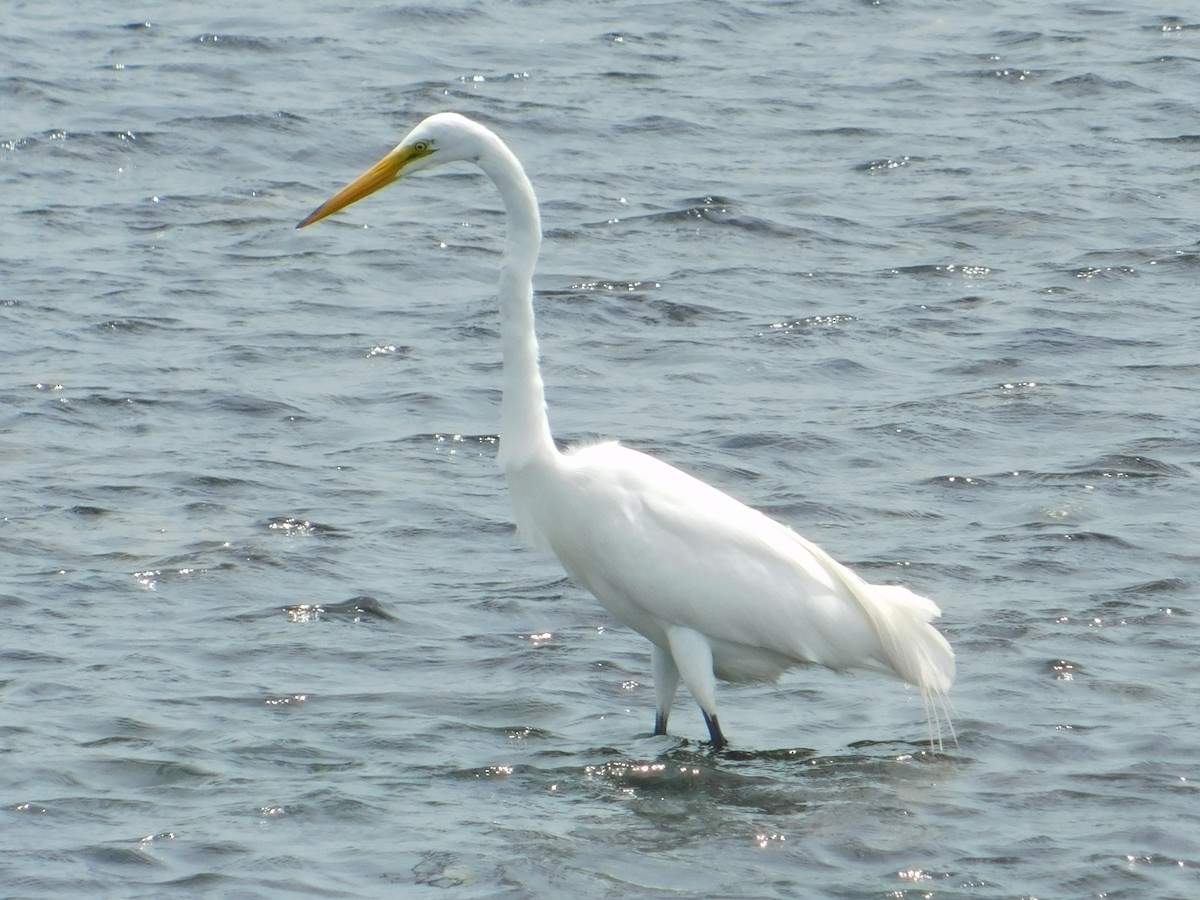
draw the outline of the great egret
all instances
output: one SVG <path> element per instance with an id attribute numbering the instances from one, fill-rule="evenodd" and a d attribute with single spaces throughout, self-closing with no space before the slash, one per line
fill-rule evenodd
<path id="1" fill-rule="evenodd" d="M 655 735 L 664 734 L 680 678 L 701 708 L 714 749 L 727 744 L 716 715 L 715 678 L 735 682 L 774 682 L 786 669 L 814 663 L 838 670 L 874 667 L 916 686 L 922 695 L 932 739 L 940 748 L 947 693 L 955 675 L 954 652 L 930 622 L 941 615 L 935 603 L 902 587 L 870 584 L 790 529 L 672 466 L 612 441 L 559 451 L 552 440 L 539 367 L 532 298 L 532 278 L 541 239 L 539 210 L 532 186 L 517 158 L 493 131 L 456 113 L 439 113 L 422 121 L 391 152 L 296 225 L 304 228 L 387 185 L 403 174 L 458 161 L 476 164 L 498 188 L 507 214 L 507 233 L 499 274 L 499 314 L 503 361 L 503 389 L 498 459 L 508 483 L 519 531 L 531 545 L 553 553 L 576 582 L 591 592 L 613 617 L 650 639 L 656 700 Z"/>

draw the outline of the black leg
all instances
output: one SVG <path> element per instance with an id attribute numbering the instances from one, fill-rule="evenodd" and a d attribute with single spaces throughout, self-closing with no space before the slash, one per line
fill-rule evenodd
<path id="1" fill-rule="evenodd" d="M 714 750 L 719 750 L 726 746 L 727 742 L 721 731 L 716 714 L 710 716 L 706 711 L 702 710 L 703 717 L 710 733 L 711 745 Z"/>
<path id="2" fill-rule="evenodd" d="M 667 735 L 667 716 L 656 712 L 654 730 L 654 735 Z"/>

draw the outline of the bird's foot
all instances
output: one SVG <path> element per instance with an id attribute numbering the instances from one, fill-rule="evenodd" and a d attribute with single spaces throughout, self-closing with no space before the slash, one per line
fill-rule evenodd
<path id="1" fill-rule="evenodd" d="M 713 750 L 720 750 L 728 744 L 720 728 L 716 714 L 709 715 L 706 711 L 702 711 L 705 723 L 708 728 L 710 735 L 710 742 Z"/>

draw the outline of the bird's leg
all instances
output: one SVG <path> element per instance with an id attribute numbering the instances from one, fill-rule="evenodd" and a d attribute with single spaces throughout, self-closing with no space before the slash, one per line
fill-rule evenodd
<path id="1" fill-rule="evenodd" d="M 652 664 L 656 701 L 656 709 L 654 735 L 665 735 L 671 707 L 677 691 L 680 675 L 675 663 L 669 651 L 652 644 Z"/>
<path id="2" fill-rule="evenodd" d="M 716 714 L 710 714 L 702 709 L 704 720 L 710 734 L 711 743 L 713 750 L 719 750 L 726 746 L 727 742 L 720 728 Z"/>
<path id="3" fill-rule="evenodd" d="M 712 649 L 707 637 L 695 630 L 679 627 L 672 627 L 667 632 L 670 655 L 683 681 L 702 710 L 714 749 L 719 749 L 727 744 L 717 721 Z"/>

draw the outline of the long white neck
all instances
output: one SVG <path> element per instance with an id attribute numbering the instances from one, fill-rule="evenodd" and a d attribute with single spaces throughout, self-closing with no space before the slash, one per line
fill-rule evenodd
<path id="1" fill-rule="evenodd" d="M 519 161 L 499 139 L 479 164 L 500 190 L 507 215 L 507 233 L 499 277 L 499 313 L 503 360 L 503 390 L 498 461 L 505 472 L 512 472 L 555 451 L 547 416 L 543 382 L 540 375 L 532 298 L 532 279 L 541 240 L 540 219 L 534 191 Z"/>

